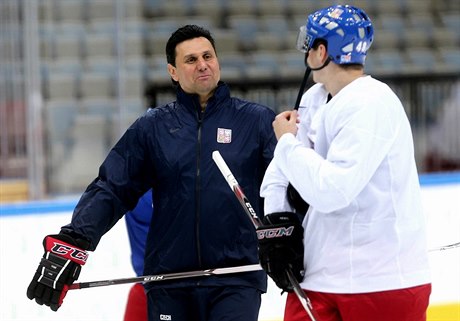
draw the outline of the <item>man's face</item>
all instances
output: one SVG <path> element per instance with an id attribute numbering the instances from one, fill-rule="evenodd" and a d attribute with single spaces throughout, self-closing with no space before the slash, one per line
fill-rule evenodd
<path id="1" fill-rule="evenodd" d="M 208 96 L 214 91 L 220 78 L 220 66 L 214 49 L 209 40 L 203 37 L 199 37 L 188 40 L 178 44 L 175 50 L 176 52 L 175 67 L 168 63 L 168 71 L 173 80 L 178 82 L 183 90 L 187 93 L 200 95 L 201 97 Z"/>

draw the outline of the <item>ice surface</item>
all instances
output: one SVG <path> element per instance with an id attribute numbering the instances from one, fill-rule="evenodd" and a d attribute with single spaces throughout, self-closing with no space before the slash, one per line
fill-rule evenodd
<path id="1" fill-rule="evenodd" d="M 65 298 L 63 306 L 57 312 L 53 312 L 28 300 L 26 296 L 26 289 L 35 271 L 42 253 L 42 240 L 45 235 L 55 233 L 70 220 L 71 212 L 0 216 L 0 320 L 47 321 L 60 320 L 73 321 L 113 321 L 122 320 L 128 291 L 131 285 L 122 285 L 70 291 Z M 423 186 L 424 209 L 427 216 L 429 246 L 432 248 L 460 241 L 460 184 Z M 82 270 L 79 281 L 92 281 L 135 276 L 130 264 L 129 245 L 124 220 L 120 220 L 118 224 L 102 238 L 97 250 L 90 254 L 88 261 Z M 455 302 L 460 303 L 460 247 L 450 250 L 429 252 L 432 269 L 433 291 L 431 298 L 431 304 Z M 270 281 L 268 294 L 264 294 L 259 320 L 267 321 L 282 320 L 286 294 L 280 295 L 281 291 Z"/>

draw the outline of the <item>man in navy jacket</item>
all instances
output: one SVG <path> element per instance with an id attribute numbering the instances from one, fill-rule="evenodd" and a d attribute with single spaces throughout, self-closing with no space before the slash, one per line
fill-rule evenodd
<path id="1" fill-rule="evenodd" d="M 253 226 L 210 156 L 214 150 L 220 151 L 257 213 L 262 217 L 263 211 L 259 190 L 264 173 L 273 156 L 276 140 L 272 127 L 275 113 L 267 107 L 230 96 L 229 86 L 220 81 L 220 68 L 213 39 L 208 30 L 192 25 L 187 25 L 175 31 L 167 42 L 166 51 L 168 72 L 177 88 L 177 100 L 149 110 L 131 125 L 109 153 L 99 170 L 99 175 L 87 188 L 76 207 L 70 224 L 64 226 L 59 234 L 46 236 L 44 242 L 45 254 L 27 292 L 28 297 L 57 311 L 70 285 L 74 282 L 87 258 L 87 252 L 95 249 L 101 237 L 129 210 L 134 208 L 139 198 L 150 188 L 154 189 L 153 203 L 155 211 L 149 230 L 145 252 L 144 274 L 155 274 L 237 266 L 258 263 L 257 237 Z M 266 290 L 267 280 L 263 271 L 175 280 L 167 282 L 152 282 L 145 285 L 148 298 L 149 320 L 222 320 L 257 321 L 261 295 Z"/>

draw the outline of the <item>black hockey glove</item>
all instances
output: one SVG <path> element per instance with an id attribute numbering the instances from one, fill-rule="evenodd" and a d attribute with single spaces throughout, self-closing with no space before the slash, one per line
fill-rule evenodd
<path id="1" fill-rule="evenodd" d="M 288 187 L 287 188 L 287 198 L 290 205 L 294 208 L 296 212 L 304 216 L 309 208 L 309 204 L 303 200 L 303 199 L 295 188 L 289 183 Z"/>
<path id="2" fill-rule="evenodd" d="M 33 278 L 27 290 L 27 297 L 32 300 L 34 299 L 39 304 L 49 306 L 53 311 L 57 311 L 61 305 L 70 285 L 78 278 L 81 268 L 86 262 L 88 254 L 84 249 L 88 248 L 89 242 L 80 239 L 76 240 L 68 235 L 63 233 L 56 235 L 49 235 L 44 238 L 43 243 L 45 252 L 41 260 Z"/>
<path id="3" fill-rule="evenodd" d="M 294 275 L 299 282 L 302 280 L 304 267 L 303 264 L 304 251 L 303 240 L 303 229 L 298 218 L 297 214 L 288 212 L 267 214 L 263 219 L 264 226 L 257 228 L 257 234 L 259 245 L 259 260 L 262 267 L 274 281 L 278 287 L 287 292 L 291 292 L 293 288 L 287 276 L 286 270 L 290 268 Z"/>

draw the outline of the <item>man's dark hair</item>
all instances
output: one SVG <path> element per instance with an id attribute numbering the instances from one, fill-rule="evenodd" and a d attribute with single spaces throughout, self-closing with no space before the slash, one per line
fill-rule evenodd
<path id="1" fill-rule="evenodd" d="M 353 70 L 362 70 L 364 67 L 364 65 L 356 63 L 351 63 L 353 64 L 343 64 L 337 65 L 340 67 L 344 69 Z M 316 38 L 312 46 L 313 49 L 317 49 L 319 46 L 320 45 L 324 45 L 326 48 L 327 51 L 328 45 L 327 40 L 320 38 L 317 39 Z M 306 64 L 307 54 L 306 56 L 305 54 L 305 66 Z"/>
<path id="2" fill-rule="evenodd" d="M 203 37 L 209 40 L 212 45 L 214 50 L 216 50 L 215 45 L 214 39 L 211 35 L 210 31 L 202 27 L 195 25 L 186 25 L 181 27 L 174 32 L 169 39 L 166 45 L 166 58 L 168 63 L 175 66 L 176 51 L 175 50 L 177 45 L 182 42 L 188 40 L 199 37 Z"/>

